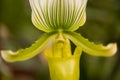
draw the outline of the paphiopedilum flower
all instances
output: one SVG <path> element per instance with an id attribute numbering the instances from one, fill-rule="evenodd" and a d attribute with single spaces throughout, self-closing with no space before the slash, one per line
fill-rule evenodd
<path id="1" fill-rule="evenodd" d="M 44 35 L 31 46 L 30 47 L 25 49 L 21 49 L 15 52 L 14 52 L 10 50 L 5 50 L 1 51 L 3 59 L 9 62 L 21 61 L 29 59 L 35 56 L 44 49 L 47 44 L 51 41 L 52 41 L 52 45 L 51 48 L 46 48 L 45 52 L 48 62 L 50 68 L 51 78 L 53 80 L 78 80 L 79 78 L 79 61 L 82 50 L 83 51 L 91 55 L 98 56 L 105 56 L 105 57 L 114 55 L 115 54 L 117 50 L 117 46 L 116 43 L 111 43 L 106 46 L 104 46 L 101 44 L 97 44 L 97 45 L 92 42 L 89 41 L 83 37 L 79 34 L 73 31 L 75 31 L 76 30 L 85 23 L 86 19 L 86 8 L 87 0 L 29 0 L 32 10 L 32 21 L 35 26 L 39 29 L 45 32 Z M 77 48 L 75 50 L 74 54 L 71 53 L 70 40 L 75 44 Z"/>

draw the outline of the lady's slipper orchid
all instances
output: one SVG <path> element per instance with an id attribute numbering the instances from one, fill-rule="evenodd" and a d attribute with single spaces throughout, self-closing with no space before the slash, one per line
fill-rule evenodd
<path id="1" fill-rule="evenodd" d="M 112 43 L 106 46 L 101 45 L 97 45 L 91 42 L 90 42 L 79 34 L 73 31 L 75 31 L 76 30 L 85 23 L 86 19 L 86 8 L 87 0 L 29 0 L 32 10 L 32 21 L 35 26 L 39 29 L 45 32 L 46 32 L 43 36 L 30 47 L 25 49 L 17 50 L 19 51 L 14 52 L 10 50 L 1 51 L 2 56 L 6 61 L 10 62 L 21 61 L 26 60 L 33 57 L 43 50 L 50 40 L 52 40 L 52 44 L 51 48 L 47 48 L 45 51 L 46 56 L 48 61 L 49 66 L 52 80 L 78 80 L 79 78 L 79 59 L 82 51 L 83 51 L 91 55 L 98 56 L 111 56 L 115 54 L 117 50 L 117 46 L 116 43 Z M 77 47 L 75 50 L 74 54 L 71 53 L 70 39 Z"/>

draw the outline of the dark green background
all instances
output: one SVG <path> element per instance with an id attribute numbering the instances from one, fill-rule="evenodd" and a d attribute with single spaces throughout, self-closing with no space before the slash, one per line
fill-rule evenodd
<path id="1" fill-rule="evenodd" d="M 80 33 L 83 35 L 83 36 L 96 43 L 102 43 L 106 44 L 112 42 L 117 42 L 118 46 L 118 50 L 116 55 L 112 57 L 107 57 L 109 58 L 91 56 L 85 53 L 82 54 L 81 61 L 80 60 L 81 68 L 81 72 L 80 76 L 81 80 L 120 80 L 120 48 L 120 0 L 88 0 L 87 11 L 87 19 L 85 25 L 80 28 L 76 31 Z M 28 0 L 0 0 L 0 49 L 7 49 L 16 50 L 20 48 L 24 48 L 29 46 L 42 35 L 43 32 L 36 29 L 33 25 L 31 21 L 31 11 L 30 6 Z M 47 63 L 42 53 L 39 55 L 29 60 L 22 62 L 10 63 L 6 63 L 0 56 L 0 80 L 50 80 L 48 66 L 47 68 Z"/>

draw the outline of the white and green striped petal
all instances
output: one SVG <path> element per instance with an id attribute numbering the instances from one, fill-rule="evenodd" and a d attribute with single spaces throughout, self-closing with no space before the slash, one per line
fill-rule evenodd
<path id="1" fill-rule="evenodd" d="M 65 30 L 73 31 L 77 29 L 85 23 L 86 17 L 86 12 L 85 12 L 87 0 L 29 0 L 30 2 L 30 3 L 32 10 L 32 21 L 35 26 L 39 29 L 46 32 L 49 32 L 60 29 Z"/>

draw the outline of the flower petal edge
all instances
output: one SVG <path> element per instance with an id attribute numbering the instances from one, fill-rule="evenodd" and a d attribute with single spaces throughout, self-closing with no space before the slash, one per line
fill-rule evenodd
<path id="1" fill-rule="evenodd" d="M 3 50 L 1 51 L 1 55 L 5 61 L 9 62 L 13 62 L 26 60 L 31 58 L 35 56 L 40 52 L 41 52 L 46 45 L 51 39 L 55 37 L 56 33 L 54 32 L 50 32 L 52 33 L 46 33 L 39 39 L 33 44 L 28 48 L 24 49 L 21 49 L 15 52 L 14 52 L 10 50 Z"/>
<path id="2" fill-rule="evenodd" d="M 111 43 L 106 46 L 104 46 L 101 44 L 97 44 L 97 45 L 92 42 L 88 41 L 88 39 L 86 39 L 79 34 L 75 32 L 65 31 L 64 34 L 66 36 L 77 46 L 78 46 L 82 47 L 83 51 L 91 55 L 96 56 L 102 56 L 106 57 L 109 56 L 113 56 L 117 51 L 117 44 L 115 43 Z"/>

